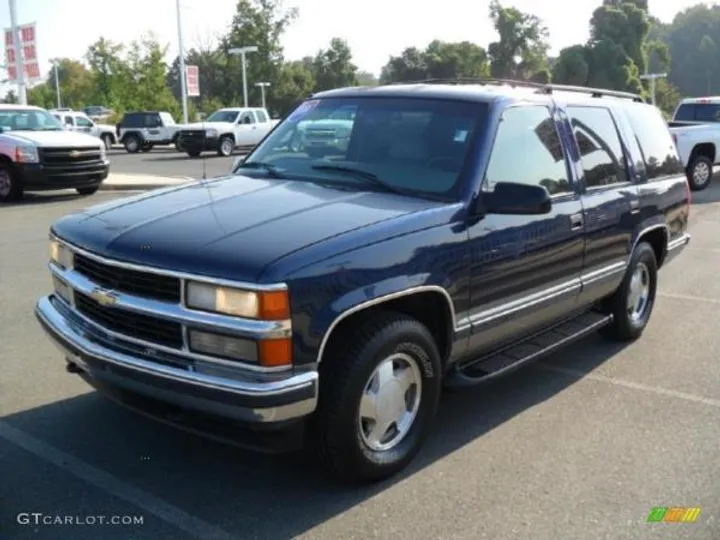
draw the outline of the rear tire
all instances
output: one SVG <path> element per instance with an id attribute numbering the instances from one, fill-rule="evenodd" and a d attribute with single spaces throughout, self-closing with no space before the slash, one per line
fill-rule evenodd
<path id="1" fill-rule="evenodd" d="M 705 189 L 710 185 L 713 175 L 713 163 L 709 158 L 703 155 L 696 154 L 692 158 L 687 169 L 687 176 L 690 187 L 692 191 L 701 191 Z"/>
<path id="2" fill-rule="evenodd" d="M 110 135 L 106 134 L 102 136 L 102 140 L 105 146 L 106 150 L 110 150 L 114 141 L 113 137 Z"/>
<path id="3" fill-rule="evenodd" d="M 10 164 L 0 162 L 0 202 L 14 202 L 22 199 L 23 195 L 24 187 L 19 176 Z"/>
<path id="4" fill-rule="evenodd" d="M 79 195 L 86 196 L 92 195 L 96 193 L 98 191 L 100 186 L 94 186 L 96 187 L 77 188 L 76 190 Z"/>
<path id="5" fill-rule="evenodd" d="M 428 436 L 437 410 L 441 388 L 441 361 L 434 339 L 426 327 L 416 320 L 398 313 L 380 312 L 360 323 L 345 335 L 335 337 L 325 363 L 321 367 L 322 380 L 317 411 L 311 418 L 308 445 L 313 447 L 323 466 L 338 480 L 344 483 L 363 483 L 379 481 L 398 473 L 411 462 Z"/>
<path id="6" fill-rule="evenodd" d="M 135 135 L 129 135 L 124 138 L 123 143 L 125 148 L 128 153 L 137 153 L 140 149 L 142 145 L 142 142 L 139 136 Z"/>
<path id="7" fill-rule="evenodd" d="M 607 311 L 613 315 L 612 323 L 602 328 L 599 333 L 608 340 L 624 342 L 632 341 L 640 337 L 647 326 L 654 307 L 657 287 L 657 262 L 654 250 L 648 242 L 640 242 L 636 247 L 633 253 L 624 278 L 618 289 L 607 301 Z"/>

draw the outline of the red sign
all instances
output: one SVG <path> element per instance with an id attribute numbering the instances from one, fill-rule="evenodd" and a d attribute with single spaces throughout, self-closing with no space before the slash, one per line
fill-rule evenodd
<path id="1" fill-rule="evenodd" d="M 22 50 L 25 78 L 27 82 L 32 82 L 41 78 L 36 47 L 36 34 L 35 23 L 19 26 L 20 42 L 22 46 Z M 7 67 L 8 79 L 12 82 L 17 82 L 17 60 L 12 29 L 5 29 L 5 56 Z"/>
<path id="2" fill-rule="evenodd" d="M 186 65 L 186 81 L 187 95 L 192 97 L 200 95 L 199 80 L 199 70 L 198 66 L 192 65 Z"/>

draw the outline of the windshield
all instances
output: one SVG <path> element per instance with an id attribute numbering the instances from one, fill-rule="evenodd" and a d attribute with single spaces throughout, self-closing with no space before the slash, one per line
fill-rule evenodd
<path id="1" fill-rule="evenodd" d="M 237 172 L 244 175 L 250 170 L 269 175 L 268 165 L 277 177 L 352 185 L 358 189 L 371 189 L 370 183 L 362 181 L 361 175 L 375 177 L 374 189 L 382 189 L 381 183 L 386 185 L 386 191 L 394 190 L 432 198 L 454 198 L 475 131 L 484 125 L 487 108 L 485 103 L 429 99 L 364 97 L 360 98 L 332 98 L 306 101 L 286 118 L 245 161 Z M 261 168 L 252 163 L 266 165 Z"/>
<path id="2" fill-rule="evenodd" d="M 221 122 L 234 123 L 236 120 L 239 113 L 236 111 L 218 110 L 209 116 L 206 121 L 211 122 Z"/>
<path id="3" fill-rule="evenodd" d="M 47 111 L 40 109 L 0 109 L 0 127 L 4 131 L 58 131 L 63 129 L 61 124 L 58 119 Z"/>

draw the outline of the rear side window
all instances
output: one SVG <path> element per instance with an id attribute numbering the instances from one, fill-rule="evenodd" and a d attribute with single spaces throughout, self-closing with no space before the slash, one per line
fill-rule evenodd
<path id="1" fill-rule="evenodd" d="M 628 182 L 628 177 L 623 149 L 614 120 L 609 110 L 601 107 L 587 107 L 569 106 L 568 113 L 579 148 L 584 172 L 586 187 L 592 188 Z"/>
<path id="2" fill-rule="evenodd" d="M 674 120 L 679 121 L 695 121 L 695 105 L 691 103 L 687 103 L 685 104 L 681 104 L 676 111 L 674 116 Z"/>
<path id="3" fill-rule="evenodd" d="M 683 167 L 671 135 L 667 126 L 659 110 L 649 105 L 634 105 L 627 108 L 627 117 L 641 150 L 646 165 L 648 180 L 683 173 Z"/>
<path id="4" fill-rule="evenodd" d="M 267 116 L 264 110 L 259 109 L 255 111 L 257 116 L 260 123 L 266 123 L 269 121 Z"/>
<path id="5" fill-rule="evenodd" d="M 122 123 L 122 127 L 135 128 L 142 127 L 143 123 L 141 114 L 129 114 L 125 116 L 125 117 Z"/>

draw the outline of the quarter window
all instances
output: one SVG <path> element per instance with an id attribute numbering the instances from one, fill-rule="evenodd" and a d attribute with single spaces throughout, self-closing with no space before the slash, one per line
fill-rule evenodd
<path id="1" fill-rule="evenodd" d="M 553 119 L 547 107 L 541 106 L 511 107 L 505 111 L 499 124 L 485 178 L 485 189 L 492 190 L 497 183 L 504 182 L 544 186 L 551 195 L 572 192 L 561 142 Z"/>
<path id="2" fill-rule="evenodd" d="M 628 182 L 628 177 L 623 149 L 615 123 L 609 110 L 601 107 L 584 107 L 570 106 L 568 111 L 573 129 L 580 151 L 586 186 L 590 188 Z"/>
<path id="3" fill-rule="evenodd" d="M 683 167 L 676 148 L 666 124 L 659 110 L 649 105 L 638 105 L 627 108 L 627 117 L 642 152 L 646 167 L 648 180 L 674 175 L 683 174 Z"/>

